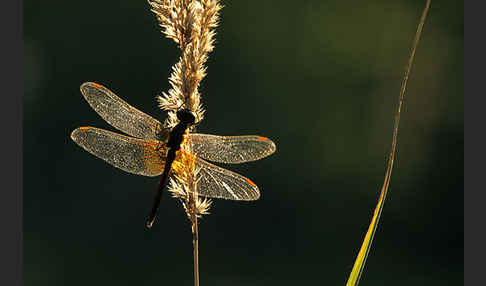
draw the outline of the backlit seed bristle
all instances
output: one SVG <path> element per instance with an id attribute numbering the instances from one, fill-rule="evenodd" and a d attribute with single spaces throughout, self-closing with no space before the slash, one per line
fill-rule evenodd
<path id="1" fill-rule="evenodd" d="M 181 198 L 179 199 L 186 200 L 187 198 L 187 194 L 184 189 L 184 186 L 178 183 L 179 182 L 171 178 L 169 182 L 169 191 L 172 195 L 172 197 L 177 198 Z"/>
<path id="2" fill-rule="evenodd" d="M 196 201 L 196 207 L 198 216 L 210 214 L 209 211 L 210 207 L 212 203 L 212 200 L 205 198 L 204 199 L 198 198 Z"/>

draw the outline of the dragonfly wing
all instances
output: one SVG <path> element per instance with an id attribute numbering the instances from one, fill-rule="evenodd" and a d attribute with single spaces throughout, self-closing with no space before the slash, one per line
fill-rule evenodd
<path id="1" fill-rule="evenodd" d="M 193 150 L 194 154 L 202 158 L 213 162 L 226 163 L 240 163 L 259 160 L 260 159 L 268 156 L 275 152 L 276 148 L 275 143 L 266 137 L 258 136 L 220 136 L 205 134 L 191 133 L 186 136 L 192 141 Z"/>
<path id="2" fill-rule="evenodd" d="M 167 129 L 163 128 L 162 124 L 157 120 L 135 108 L 130 105 L 106 88 L 98 84 L 90 82 L 86 82 L 81 85 L 80 89 L 82 94 L 93 109 L 106 121 L 112 126 L 125 133 L 134 137 L 150 139 L 154 140 L 165 141 L 169 133 Z"/>
<path id="3" fill-rule="evenodd" d="M 156 176 L 162 173 L 165 163 L 165 159 L 167 155 L 167 149 L 162 142 L 153 140 L 133 138 L 105 130 L 92 127 L 81 127 L 74 130 L 71 134 L 71 139 L 87 151 L 96 156 L 104 160 L 115 167 L 130 173 L 147 176 Z"/>
<path id="4" fill-rule="evenodd" d="M 196 157 L 196 168 L 199 169 L 198 176 L 199 181 L 197 185 L 197 193 L 206 197 L 227 199 L 232 200 L 242 200 L 249 201 L 256 200 L 261 196 L 258 187 L 249 179 L 231 171 L 219 167 Z"/>

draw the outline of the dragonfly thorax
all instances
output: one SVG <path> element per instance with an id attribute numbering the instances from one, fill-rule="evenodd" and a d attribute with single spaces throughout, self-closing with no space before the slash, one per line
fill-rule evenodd
<path id="1" fill-rule="evenodd" d="M 195 117 L 192 111 L 191 111 L 187 109 L 179 109 L 176 114 L 181 123 L 189 125 L 193 125 L 195 122 Z"/>
<path id="2" fill-rule="evenodd" d="M 183 135 L 189 127 L 195 123 L 195 116 L 190 110 L 186 109 L 181 109 L 176 112 L 178 118 L 180 122 L 171 130 L 167 144 L 168 147 L 176 151 L 180 149 L 180 145 L 183 140 Z"/>

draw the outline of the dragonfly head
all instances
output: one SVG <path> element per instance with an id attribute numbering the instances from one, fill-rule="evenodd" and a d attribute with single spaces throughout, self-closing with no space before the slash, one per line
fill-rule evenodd
<path id="1" fill-rule="evenodd" d="M 181 109 L 177 111 L 177 117 L 181 122 L 189 125 L 193 125 L 195 122 L 195 117 L 192 111 L 191 111 L 187 109 Z"/>

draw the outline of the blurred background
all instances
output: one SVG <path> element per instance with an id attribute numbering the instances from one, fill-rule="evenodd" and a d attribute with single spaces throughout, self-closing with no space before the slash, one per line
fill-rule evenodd
<path id="1" fill-rule="evenodd" d="M 391 143 L 393 122 L 401 82 L 417 25 L 426 1 L 251 1 L 222 1 L 221 24 L 217 29 L 216 46 L 207 63 L 208 74 L 200 86 L 206 117 L 197 131 L 221 135 L 257 134 L 274 139 L 278 152 L 263 160 L 242 165 L 224 166 L 253 179 L 261 189 L 261 199 L 254 202 L 214 201 L 211 213 L 200 221 L 200 285 L 344 285 L 351 270 L 379 196 Z M 94 81 L 106 86 L 135 107 L 162 121 L 167 115 L 157 108 L 155 96 L 169 89 L 168 77 L 180 54 L 174 42 L 164 37 L 146 1 L 25 1 L 24 5 L 25 78 L 24 113 L 24 262 L 25 285 L 193 285 L 192 237 L 189 223 L 179 202 L 165 195 L 154 228 L 147 231 L 144 223 L 159 179 L 126 174 L 89 154 L 70 140 L 70 132 L 77 127 L 87 125 L 114 130 L 93 111 L 79 92 L 80 83 Z M 399 132 L 398 150 L 388 197 L 360 285 L 463 285 L 463 147 L 463 1 L 441 1 L 432 3 L 411 74 Z"/>

